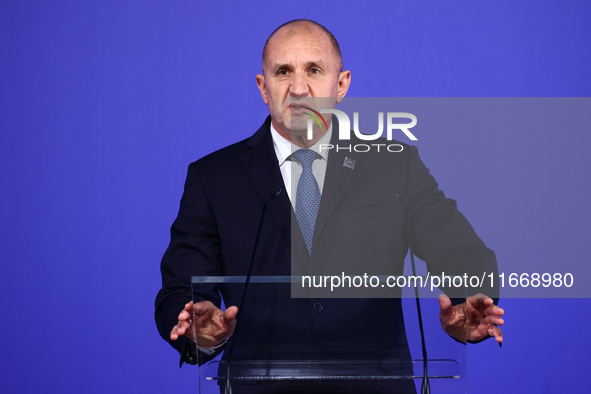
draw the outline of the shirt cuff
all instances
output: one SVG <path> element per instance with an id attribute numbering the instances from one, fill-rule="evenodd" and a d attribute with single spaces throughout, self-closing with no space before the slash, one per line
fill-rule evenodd
<path id="1" fill-rule="evenodd" d="M 201 352 L 207 355 L 211 355 L 215 353 L 215 351 L 224 346 L 228 339 L 227 337 L 223 342 L 216 346 L 212 347 L 202 347 L 197 345 L 196 341 L 192 340 L 195 344 L 197 349 Z"/>

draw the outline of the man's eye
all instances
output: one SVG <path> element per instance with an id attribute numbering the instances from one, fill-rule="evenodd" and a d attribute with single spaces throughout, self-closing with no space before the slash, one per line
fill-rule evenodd
<path id="1" fill-rule="evenodd" d="M 311 70 L 310 68 L 310 73 L 313 74 L 319 74 L 320 72 L 321 71 L 317 68 L 312 68 Z"/>
<path id="2" fill-rule="evenodd" d="M 282 69 L 278 71 L 277 74 L 278 75 L 283 76 L 288 75 L 288 70 Z"/>

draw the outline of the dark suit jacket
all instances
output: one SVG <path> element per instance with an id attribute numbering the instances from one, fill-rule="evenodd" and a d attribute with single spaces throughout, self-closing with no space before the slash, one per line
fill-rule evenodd
<path id="1" fill-rule="evenodd" d="M 452 200 L 446 198 L 419 158 L 416 148 L 403 144 L 404 150 L 398 153 L 360 153 L 332 150 L 329 154 L 325 182 L 314 235 L 312 255 L 308 254 L 286 192 L 269 202 L 263 222 L 252 275 L 329 274 L 401 274 L 408 247 L 403 206 L 396 197 L 396 193 L 407 195 L 411 214 L 415 254 L 428 263 L 430 274 L 496 271 L 495 254 L 484 245 Z M 169 334 L 186 302 L 191 300 L 191 275 L 246 275 L 264 202 L 271 190 L 278 186 L 285 188 L 272 143 L 269 117 L 252 137 L 208 155 L 190 165 L 178 216 L 171 229 L 171 242 L 162 260 L 163 286 L 156 299 L 156 320 L 161 336 L 181 353 L 181 362 L 197 363 L 185 337 L 170 342 Z M 250 290 L 244 308 L 254 312 L 242 315 L 241 337 L 236 338 L 235 354 L 272 357 L 273 349 L 306 349 L 308 357 L 334 355 L 336 349 L 362 349 L 365 357 L 368 349 L 375 358 L 409 357 L 400 299 L 330 298 L 291 299 L 289 292 L 276 290 Z M 221 290 L 226 305 L 240 305 L 241 289 L 211 289 L 205 296 L 219 306 Z M 345 157 L 356 160 L 354 169 L 343 166 Z M 333 142 L 337 143 L 338 127 L 334 121 Z M 368 332 L 368 322 L 371 322 L 370 335 L 359 335 Z M 315 344 L 313 353 L 306 344 Z"/>

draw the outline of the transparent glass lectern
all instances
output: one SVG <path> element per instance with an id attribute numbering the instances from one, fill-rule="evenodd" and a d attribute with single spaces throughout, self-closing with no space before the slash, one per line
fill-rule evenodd
<path id="1" fill-rule="evenodd" d="M 241 306 L 234 334 L 215 354 L 196 348 L 199 365 L 199 393 L 229 392 L 240 393 L 242 389 L 265 384 L 263 392 L 298 392 L 298 386 L 305 393 L 308 387 L 321 391 L 323 387 L 330 387 L 337 392 L 348 392 L 348 388 L 371 387 L 372 392 L 391 392 L 390 387 L 404 387 L 415 386 L 420 389 L 424 377 L 425 363 L 423 359 L 414 298 L 375 299 L 379 313 L 390 313 L 389 306 L 404 308 L 404 323 L 407 337 L 393 334 L 391 338 L 372 338 L 371 322 L 367 322 L 368 332 L 349 332 L 346 326 L 330 325 L 336 319 L 329 313 L 336 304 L 341 312 L 349 310 L 353 320 L 357 299 L 332 299 L 292 298 L 291 286 L 302 279 L 295 276 L 251 276 L 246 287 L 246 276 L 193 276 L 192 280 L 193 302 L 208 300 L 215 302 L 222 300 L 227 305 Z M 432 393 L 466 393 L 466 346 L 448 337 L 440 327 L 438 302 L 436 298 L 421 299 L 423 320 L 428 355 L 426 365 L 427 375 Z"/>

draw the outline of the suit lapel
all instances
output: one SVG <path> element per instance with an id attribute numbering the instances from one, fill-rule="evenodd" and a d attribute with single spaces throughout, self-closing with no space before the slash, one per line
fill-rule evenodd
<path id="1" fill-rule="evenodd" d="M 344 194 L 349 184 L 356 167 L 360 165 L 362 154 L 354 151 L 350 152 L 342 150 L 338 151 L 335 149 L 329 152 L 326 172 L 323 190 L 313 236 L 313 246 L 317 243 L 326 225 L 336 206 Z M 333 117 L 333 133 L 331 139 L 331 144 L 336 147 L 339 143 L 338 132 L 338 122 Z M 353 169 L 344 165 L 346 159 L 353 159 L 355 164 Z"/>
<path id="2" fill-rule="evenodd" d="M 292 257 L 295 253 L 302 267 L 307 268 L 309 258 L 305 244 L 297 223 L 281 174 L 270 131 L 270 116 L 263 125 L 245 144 L 251 149 L 241 155 L 241 160 L 252 184 L 263 203 L 267 199 L 270 192 L 280 186 L 282 190 L 276 201 L 270 201 L 267 205 L 267 212 L 273 217 L 279 228 L 287 228 L 292 234 L 281 232 L 286 235 L 285 240 L 292 249 Z M 297 231 L 294 231 L 293 223 L 295 223 Z"/>

